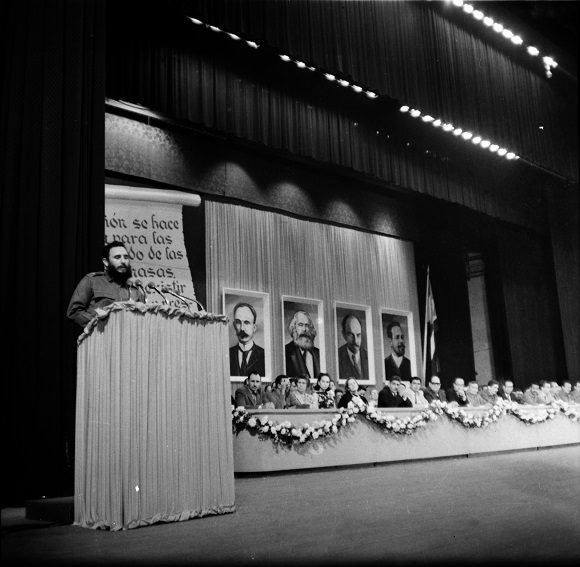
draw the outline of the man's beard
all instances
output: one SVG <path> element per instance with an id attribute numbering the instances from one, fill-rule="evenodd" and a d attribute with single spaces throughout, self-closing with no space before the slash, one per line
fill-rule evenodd
<path id="1" fill-rule="evenodd" d="M 131 276 L 132 274 L 132 270 L 130 266 L 127 266 L 125 272 L 119 272 L 114 266 L 110 265 L 106 268 L 108 273 L 114 281 L 120 284 L 124 285 Z"/>
<path id="2" fill-rule="evenodd" d="M 300 348 L 304 350 L 310 350 L 314 347 L 314 342 L 315 333 L 309 334 L 311 333 L 303 333 L 303 334 L 294 338 L 294 343 Z"/>
<path id="3" fill-rule="evenodd" d="M 395 349 L 393 349 L 396 355 L 399 356 L 404 356 L 405 352 L 405 344 L 401 345 Z"/>

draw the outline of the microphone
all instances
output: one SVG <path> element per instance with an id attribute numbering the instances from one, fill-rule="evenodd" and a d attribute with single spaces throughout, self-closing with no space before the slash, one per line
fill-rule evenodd
<path id="1" fill-rule="evenodd" d="M 144 298 L 144 302 L 147 303 L 147 294 L 140 279 L 131 277 L 127 280 L 127 284 L 131 287 L 135 287 L 136 288 L 140 291 L 142 292 Z"/>
<path id="2" fill-rule="evenodd" d="M 206 311 L 201 303 L 195 299 L 193 299 L 180 295 L 173 291 L 165 285 L 161 289 L 164 293 L 168 293 L 176 297 L 186 304 L 190 308 L 188 301 L 194 303 L 198 306 L 198 310 L 206 314 Z"/>
<path id="3" fill-rule="evenodd" d="M 167 299 L 163 293 L 158 289 L 152 281 L 149 281 L 146 288 L 151 289 L 158 293 L 163 299 L 164 303 L 167 304 L 169 303 Z"/>

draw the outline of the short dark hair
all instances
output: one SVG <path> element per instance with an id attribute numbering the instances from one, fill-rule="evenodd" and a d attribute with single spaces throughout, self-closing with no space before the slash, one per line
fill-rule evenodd
<path id="1" fill-rule="evenodd" d="M 278 386 L 282 383 L 282 380 L 288 378 L 288 376 L 283 374 L 279 375 L 275 378 L 275 385 Z"/>
<path id="2" fill-rule="evenodd" d="M 127 251 L 127 248 L 125 244 L 119 241 L 115 240 L 113 241 L 105 244 L 102 250 L 102 258 L 109 260 L 109 254 L 111 249 L 117 247 L 122 247 L 126 249 Z"/>
<path id="3" fill-rule="evenodd" d="M 396 321 L 392 321 L 387 327 L 387 335 L 390 339 L 394 338 L 392 336 L 392 329 L 395 327 L 400 327 L 402 331 L 402 328 L 401 323 L 400 323 Z"/>
<path id="4" fill-rule="evenodd" d="M 254 371 L 250 371 L 247 377 L 248 382 L 249 380 L 252 375 L 256 375 L 260 377 L 260 379 L 262 378 L 259 372 L 255 370 Z"/>
<path id="5" fill-rule="evenodd" d="M 469 381 L 467 385 L 470 386 L 468 385 L 474 384 L 478 385 L 478 382 L 476 380 L 472 380 L 470 381 Z"/>
<path id="6" fill-rule="evenodd" d="M 539 384 L 540 388 L 542 388 L 546 385 L 551 385 L 549 384 L 551 383 L 546 380 L 541 380 Z"/>
<path id="7" fill-rule="evenodd" d="M 421 378 L 417 376 L 413 376 L 411 379 L 411 384 L 414 381 L 419 381 L 421 384 L 422 382 Z"/>
<path id="8" fill-rule="evenodd" d="M 490 386 L 498 385 L 499 387 L 499 382 L 493 379 L 490 379 L 487 385 Z"/>
<path id="9" fill-rule="evenodd" d="M 246 302 L 238 302 L 234 307 L 232 312 L 235 319 L 235 314 L 237 309 L 243 307 L 247 307 L 252 313 L 254 320 L 254 324 L 256 323 L 257 319 L 257 313 L 254 307 L 250 304 Z"/>

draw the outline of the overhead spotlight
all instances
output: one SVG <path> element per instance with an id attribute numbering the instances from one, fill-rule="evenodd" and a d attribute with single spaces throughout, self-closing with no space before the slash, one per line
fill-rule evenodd
<path id="1" fill-rule="evenodd" d="M 289 56 L 285 55 L 280 55 L 280 59 L 286 62 L 288 62 L 292 59 Z"/>
<path id="2" fill-rule="evenodd" d="M 209 29 L 215 32 L 220 32 L 221 30 L 220 28 L 212 25 L 208 25 Z"/>
<path id="3" fill-rule="evenodd" d="M 356 92 L 359 93 L 363 91 L 363 88 L 357 85 L 351 85 L 352 89 Z"/>
<path id="4" fill-rule="evenodd" d="M 191 17 L 188 18 L 195 24 L 198 25 L 202 25 L 203 23 L 203 22 L 195 18 Z"/>
<path id="5" fill-rule="evenodd" d="M 532 55 L 530 56 L 535 56 L 539 55 L 539 51 L 536 47 L 532 46 L 528 46 L 527 49 L 528 54 Z"/>
<path id="6" fill-rule="evenodd" d="M 420 119 L 425 122 L 431 122 L 435 119 L 431 116 L 429 115 L 425 115 Z"/>
<path id="7" fill-rule="evenodd" d="M 479 136 L 475 136 L 471 141 L 472 143 L 476 145 L 480 143 L 482 140 L 483 139 Z"/>
<path id="8" fill-rule="evenodd" d="M 492 27 L 495 32 L 500 33 L 501 33 L 503 29 L 503 25 L 501 23 L 495 22 Z"/>
<path id="9" fill-rule="evenodd" d="M 485 149 L 489 147 L 491 143 L 489 140 L 482 140 L 480 144 L 481 147 Z"/>
<path id="10" fill-rule="evenodd" d="M 421 112 L 419 110 L 415 109 L 411 109 L 410 114 L 411 116 L 415 118 L 420 116 L 421 114 Z"/>
<path id="11" fill-rule="evenodd" d="M 499 148 L 500 147 L 496 144 L 491 144 L 489 147 L 489 151 L 494 152 L 496 152 Z"/>
<path id="12" fill-rule="evenodd" d="M 494 20 L 490 17 L 485 16 L 483 20 L 484 25 L 488 26 L 489 27 L 493 25 L 494 24 Z"/>
<path id="13" fill-rule="evenodd" d="M 375 93 L 371 91 L 365 91 L 366 96 L 373 99 L 378 97 L 379 96 Z"/>
<path id="14" fill-rule="evenodd" d="M 516 35 L 511 38 L 512 43 L 513 43 L 516 45 L 520 45 L 523 43 L 523 39 L 520 36 Z"/>
<path id="15" fill-rule="evenodd" d="M 453 125 L 449 123 L 445 123 L 442 128 L 443 128 L 444 131 L 449 132 L 453 130 L 454 128 L 454 126 Z"/>
<path id="16" fill-rule="evenodd" d="M 410 110 L 409 106 L 405 105 L 402 105 L 399 110 L 404 113 L 409 111 Z"/>
<path id="17" fill-rule="evenodd" d="M 483 12 L 482 12 L 479 10 L 475 10 L 472 15 L 476 20 L 482 20 L 484 16 Z"/>
<path id="18" fill-rule="evenodd" d="M 461 135 L 463 139 L 468 140 L 472 138 L 473 134 L 470 132 L 464 131 Z"/>
<path id="19" fill-rule="evenodd" d="M 334 75 L 327 73 L 324 75 L 327 80 L 332 81 L 336 80 L 336 77 Z"/>
<path id="20" fill-rule="evenodd" d="M 502 35 L 507 39 L 509 39 L 514 36 L 513 32 L 512 31 L 508 29 L 504 29 L 502 32 Z"/>
<path id="21" fill-rule="evenodd" d="M 464 4 L 463 0 L 452 0 L 453 5 L 454 5 L 458 7 L 464 6 L 462 5 Z"/>
<path id="22" fill-rule="evenodd" d="M 344 87 L 348 87 L 350 84 L 349 82 L 343 79 L 339 79 L 337 82 L 342 86 Z"/>
<path id="23" fill-rule="evenodd" d="M 472 5 L 468 4 L 464 4 L 463 6 L 463 10 L 467 13 L 470 14 L 474 11 L 474 7 Z"/>
<path id="24" fill-rule="evenodd" d="M 303 62 L 299 61 L 295 61 L 296 66 L 300 68 L 305 68 L 306 66 L 307 65 Z"/>
<path id="25" fill-rule="evenodd" d="M 247 45 L 255 49 L 256 49 L 260 46 L 258 44 L 252 41 L 246 41 Z"/>
<path id="26" fill-rule="evenodd" d="M 515 159 L 516 155 L 516 154 L 512 152 L 509 152 L 506 154 L 506 158 L 510 160 Z"/>
<path id="27" fill-rule="evenodd" d="M 228 33 L 228 35 L 231 39 L 236 40 L 240 40 L 241 38 L 235 34 L 231 33 Z"/>
<path id="28" fill-rule="evenodd" d="M 316 71 L 316 68 L 312 66 L 310 66 L 306 68 L 310 71 Z"/>
<path id="29" fill-rule="evenodd" d="M 432 122 L 432 126 L 437 127 L 441 126 L 442 123 L 440 119 L 437 119 Z"/>
<path id="30" fill-rule="evenodd" d="M 462 133 L 462 129 L 458 127 L 453 130 L 453 135 L 458 136 Z"/>
<path id="31" fill-rule="evenodd" d="M 507 154 L 507 150 L 505 148 L 501 148 L 497 150 L 498 155 L 503 156 Z"/>

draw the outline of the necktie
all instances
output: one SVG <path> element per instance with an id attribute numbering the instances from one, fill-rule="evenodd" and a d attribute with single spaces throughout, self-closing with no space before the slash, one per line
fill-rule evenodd
<path id="1" fill-rule="evenodd" d="M 352 353 L 352 360 L 353 366 L 355 370 L 356 375 L 355 378 L 359 379 L 361 376 L 361 370 L 360 363 L 357 359 L 356 355 Z"/>
<path id="2" fill-rule="evenodd" d="M 243 376 L 247 374 L 247 362 L 249 354 L 250 351 L 243 351 L 242 349 L 242 361 L 240 373 Z"/>

